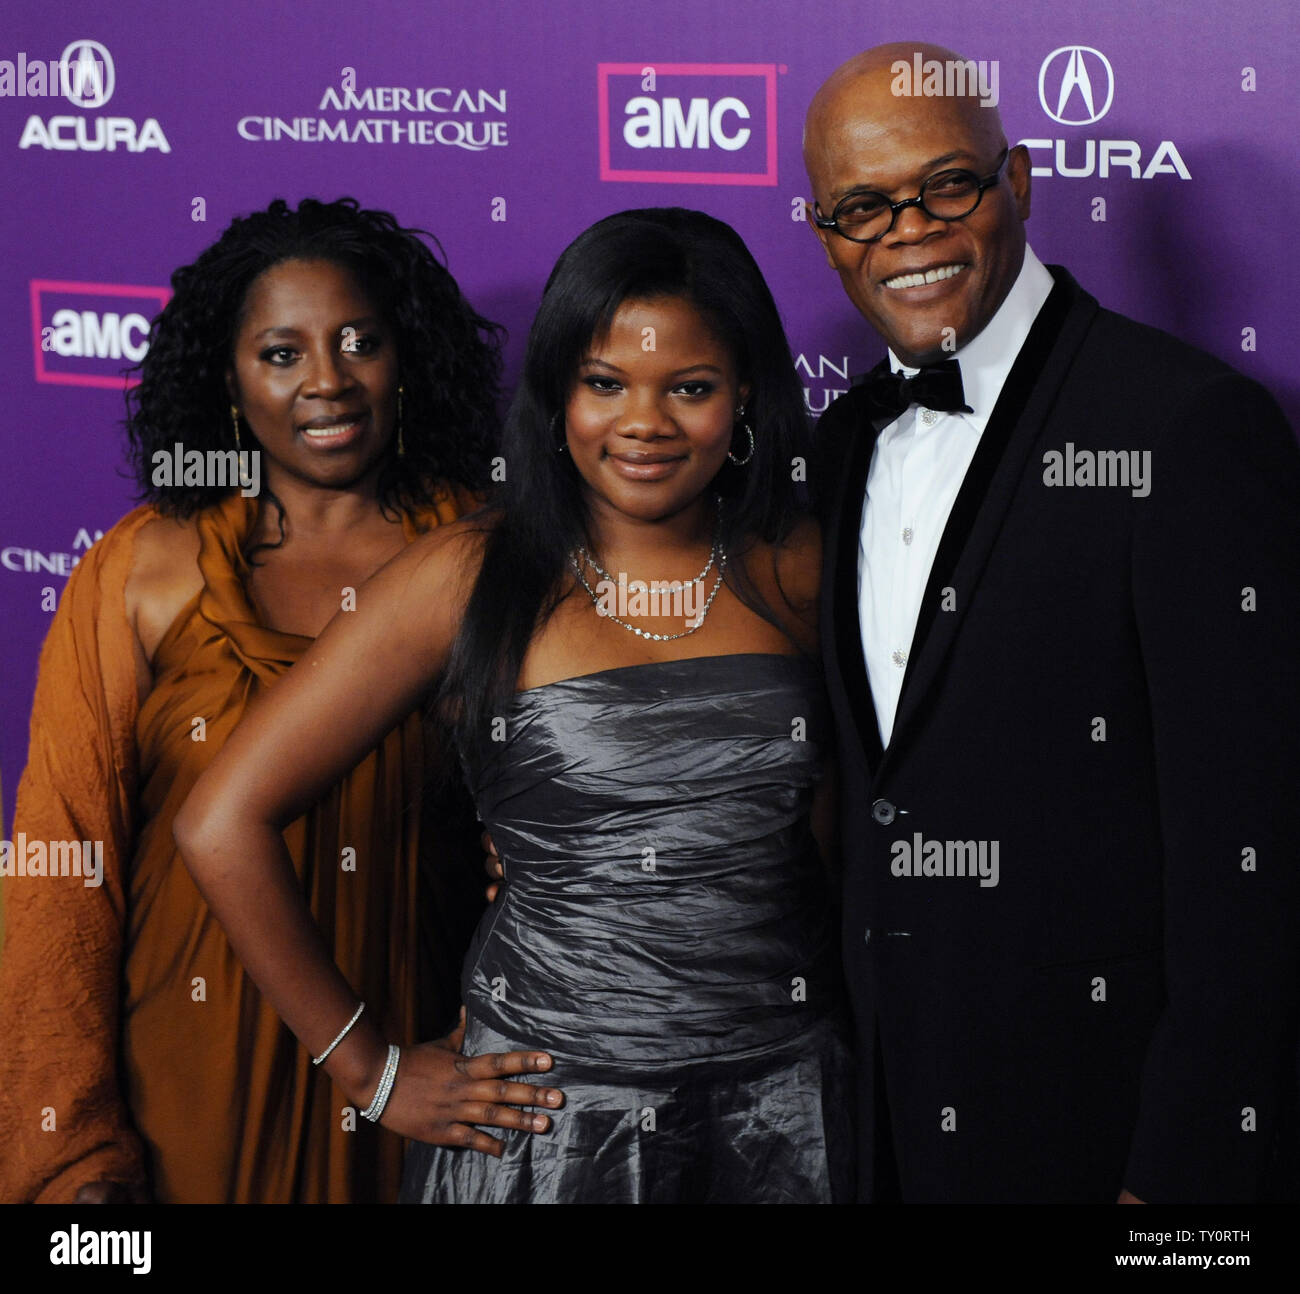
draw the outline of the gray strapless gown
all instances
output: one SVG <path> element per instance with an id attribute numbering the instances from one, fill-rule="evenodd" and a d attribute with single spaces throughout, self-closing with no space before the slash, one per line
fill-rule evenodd
<path id="1" fill-rule="evenodd" d="M 488 1129 L 507 1144 L 503 1158 L 412 1142 L 401 1197 L 406 1202 L 827 1202 L 852 1199 L 851 1061 L 839 1007 L 839 965 L 823 870 L 809 830 L 808 812 L 827 737 L 827 710 L 817 665 L 798 657 L 757 654 L 689 659 L 609 670 L 517 693 L 499 733 L 464 760 L 469 786 L 505 865 L 506 882 L 478 928 L 463 974 L 467 1053 L 544 1048 L 556 1062 L 543 1082 L 563 1088 L 567 1099 L 545 1134 Z"/>

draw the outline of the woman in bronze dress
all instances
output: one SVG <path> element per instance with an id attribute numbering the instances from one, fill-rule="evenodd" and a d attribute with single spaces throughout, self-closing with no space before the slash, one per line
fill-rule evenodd
<path id="1" fill-rule="evenodd" d="M 232 223 L 215 244 L 173 275 L 174 295 L 155 323 L 128 410 L 132 460 L 145 503 L 113 527 L 72 574 L 42 653 L 27 763 L 12 828 L 33 841 L 102 841 L 103 884 L 87 888 L 78 877 L 20 876 L 6 881 L 6 944 L 0 966 L 0 1199 L 53 1201 L 300 1202 L 384 1201 L 396 1197 L 402 1140 L 349 1114 L 347 1099 L 301 1049 L 247 976 L 181 862 L 172 839 L 172 817 L 246 710 L 280 679 L 372 573 L 416 538 L 474 506 L 495 436 L 498 330 L 475 313 L 426 242 L 390 217 L 347 200 L 271 206 Z M 473 818 L 462 806 L 429 804 L 430 753 L 419 713 L 394 724 L 367 758 L 285 830 L 299 891 L 374 1021 L 412 1043 L 454 1023 L 458 998 L 453 976 L 476 912 L 472 878 Z"/>

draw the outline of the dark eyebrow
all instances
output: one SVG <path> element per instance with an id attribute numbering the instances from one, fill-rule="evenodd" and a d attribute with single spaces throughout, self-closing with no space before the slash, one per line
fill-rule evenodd
<path id="1" fill-rule="evenodd" d="M 964 159 L 973 162 L 978 160 L 973 153 L 963 150 L 955 150 L 930 160 L 918 169 L 918 173 L 928 176 L 952 162 Z M 887 192 L 889 191 L 869 184 L 854 184 L 839 190 L 832 190 L 831 197 L 837 204 L 844 196 L 864 192 Z"/>
<path id="2" fill-rule="evenodd" d="M 300 330 L 291 326 L 274 326 L 263 330 L 254 335 L 253 340 L 256 341 L 273 336 L 289 338 L 297 338 L 303 335 Z M 382 320 L 377 316 L 365 316 L 349 320 L 339 326 L 337 331 L 341 333 L 345 328 L 351 328 L 355 331 L 360 331 L 365 329 L 382 327 Z"/>
<path id="3" fill-rule="evenodd" d="M 724 371 L 712 364 L 703 363 L 685 367 L 669 374 L 669 378 L 680 378 L 685 374 L 697 372 L 706 372 L 722 376 Z M 614 374 L 624 375 L 624 370 L 599 358 L 591 357 L 585 357 L 579 367 L 592 367 L 604 369 Z"/>
<path id="4" fill-rule="evenodd" d="M 714 365 L 705 363 L 701 363 L 678 370 L 669 376 L 679 378 L 689 373 L 700 372 L 715 374 L 719 376 L 723 376 L 723 370 Z"/>

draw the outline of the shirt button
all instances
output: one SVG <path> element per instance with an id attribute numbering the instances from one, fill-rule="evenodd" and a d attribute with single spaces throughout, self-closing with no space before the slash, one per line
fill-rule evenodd
<path id="1" fill-rule="evenodd" d="M 907 659 L 906 653 L 900 650 L 896 650 L 891 654 L 891 658 L 894 664 L 901 668 L 905 666 Z"/>
<path id="2" fill-rule="evenodd" d="M 913 540 L 913 531 L 911 527 L 905 527 L 902 532 L 902 540 L 905 545 L 910 545 Z"/>
<path id="3" fill-rule="evenodd" d="M 937 421 L 940 415 L 937 411 L 927 408 L 922 411 L 921 418 L 924 425 L 931 426 Z"/>
<path id="4" fill-rule="evenodd" d="M 896 807 L 884 798 L 875 800 L 872 806 L 872 816 L 880 825 L 890 825 L 895 820 Z"/>

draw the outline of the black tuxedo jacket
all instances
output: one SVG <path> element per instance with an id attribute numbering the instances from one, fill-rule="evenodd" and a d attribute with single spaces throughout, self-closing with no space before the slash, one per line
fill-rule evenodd
<path id="1" fill-rule="evenodd" d="M 1102 309 L 1063 269 L 1051 267 L 1056 284 L 1016 361 L 954 505 L 925 594 L 890 745 L 882 751 L 860 641 L 857 587 L 860 518 L 875 435 L 861 386 L 841 397 L 820 420 L 815 482 L 824 509 L 823 650 L 838 730 L 846 970 L 860 1043 L 862 1195 L 874 1199 L 887 1134 L 905 1201 L 1114 1201 L 1122 1187 L 1149 1201 L 1238 1201 L 1289 1193 L 1294 1162 L 1300 800 L 1295 778 L 1300 706 L 1294 625 L 1300 581 L 1300 452 L 1279 408 L 1260 386 L 1170 336 Z M 1080 484 L 1083 451 L 1149 451 L 1149 495 L 1118 486 Z"/>

